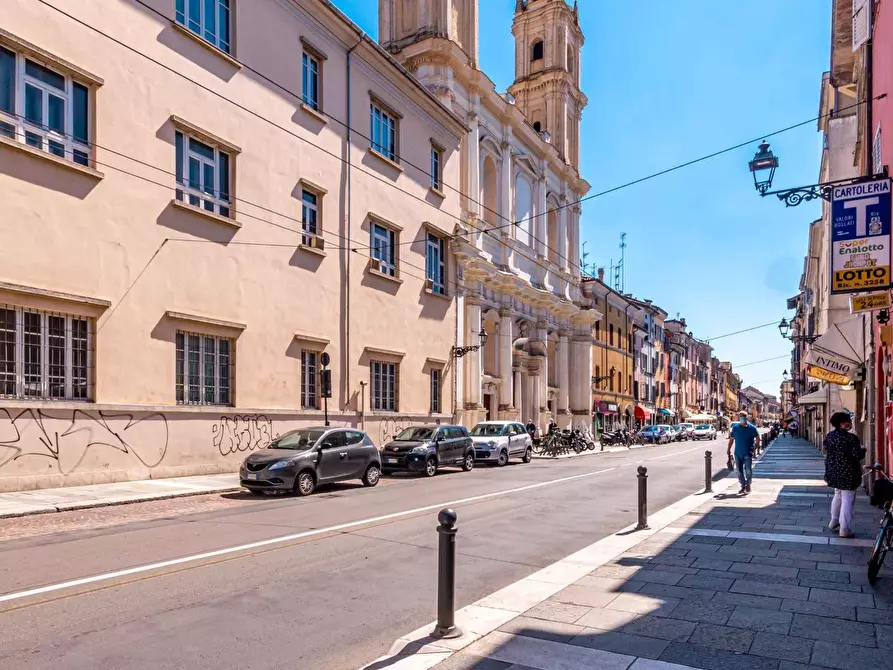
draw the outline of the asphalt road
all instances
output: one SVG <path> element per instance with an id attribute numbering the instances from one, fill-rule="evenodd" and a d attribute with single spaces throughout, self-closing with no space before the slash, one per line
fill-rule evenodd
<path id="1" fill-rule="evenodd" d="M 388 477 L 374 490 L 347 485 L 322 488 L 313 498 L 255 498 L 241 493 L 100 510 L 71 517 L 48 515 L 38 521 L 5 520 L 0 525 L 0 639 L 0 668 L 107 669 L 302 668 L 350 670 L 386 652 L 395 638 L 434 619 L 436 585 L 436 513 L 446 503 L 458 510 L 457 606 L 464 606 L 620 529 L 636 520 L 636 465 L 649 467 L 649 507 L 655 511 L 703 488 L 705 448 L 713 450 L 716 474 L 725 466 L 725 446 L 719 441 L 680 444 L 499 468 L 479 467 L 470 473 L 447 469 L 433 479 Z"/>

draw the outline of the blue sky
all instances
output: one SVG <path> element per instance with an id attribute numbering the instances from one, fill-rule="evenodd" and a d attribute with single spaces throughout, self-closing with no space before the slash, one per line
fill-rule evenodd
<path id="1" fill-rule="evenodd" d="M 583 0 L 579 3 L 582 28 L 586 37 L 582 60 L 582 86 L 590 101 L 583 118 L 581 171 L 595 193 L 817 116 L 821 77 L 830 60 L 830 0 L 754 0 L 721 2 L 702 0 L 619 2 Z M 816 202 L 788 209 L 774 198 L 759 199 L 746 165 L 756 150 L 757 143 L 689 168 L 587 202 L 580 229 L 591 262 L 605 266 L 619 258 L 619 234 L 627 232 L 625 290 L 653 300 L 672 315 L 681 314 L 696 337 L 712 337 L 787 317 L 784 300 L 797 292 L 809 223 L 821 215 Z M 479 21 L 495 39 L 481 40 L 480 66 L 503 92 L 514 79 L 513 43 L 510 30 L 515 0 L 481 0 Z M 822 142 L 815 123 L 769 139 L 781 163 L 775 183 L 783 188 L 817 181 Z M 773 327 L 715 341 L 716 355 L 738 365 L 789 354 L 790 346 Z M 744 381 L 776 395 L 786 359 L 740 368 Z M 373 0 L 334 0 L 337 5 L 373 37 L 377 37 L 377 2 Z"/>

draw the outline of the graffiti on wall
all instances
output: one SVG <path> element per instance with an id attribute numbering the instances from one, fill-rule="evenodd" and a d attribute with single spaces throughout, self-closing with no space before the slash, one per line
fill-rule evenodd
<path id="1" fill-rule="evenodd" d="M 391 440 L 404 429 L 411 426 L 413 422 L 407 417 L 388 417 L 381 420 L 379 424 L 379 446 L 382 446 Z"/>
<path id="2" fill-rule="evenodd" d="M 235 415 L 231 416 L 222 416 L 212 427 L 213 444 L 222 456 L 260 449 L 267 447 L 273 439 L 272 421 L 264 415 Z"/>
<path id="3" fill-rule="evenodd" d="M 49 468 L 58 468 L 59 473 L 66 474 L 76 471 L 90 452 L 111 449 L 127 456 L 130 461 L 127 467 L 136 467 L 140 464 L 150 468 L 158 465 L 165 456 L 168 446 L 168 425 L 164 414 L 154 413 L 136 418 L 130 413 L 92 412 L 80 410 L 60 411 L 25 409 L 18 413 L 0 407 L 0 469 L 12 462 L 22 459 L 45 458 Z"/>

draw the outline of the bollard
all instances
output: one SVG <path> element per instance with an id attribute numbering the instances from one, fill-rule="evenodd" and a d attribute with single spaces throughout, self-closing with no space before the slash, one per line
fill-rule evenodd
<path id="1" fill-rule="evenodd" d="M 712 492 L 712 452 L 708 450 L 705 453 L 705 493 Z"/>
<path id="2" fill-rule="evenodd" d="M 431 636 L 437 638 L 452 638 L 461 636 L 461 632 L 455 624 L 454 618 L 455 608 L 455 544 L 457 513 L 448 507 L 439 511 L 437 531 L 439 535 L 438 560 L 438 588 L 437 611 L 437 624 Z"/>
<path id="3" fill-rule="evenodd" d="M 647 468 L 643 466 L 638 466 L 637 470 L 638 474 L 638 522 L 636 530 L 642 530 L 649 529 L 647 521 Z"/>

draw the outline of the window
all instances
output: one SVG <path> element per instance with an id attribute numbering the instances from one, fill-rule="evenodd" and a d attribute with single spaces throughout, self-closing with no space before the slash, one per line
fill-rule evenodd
<path id="1" fill-rule="evenodd" d="M 533 123 L 533 127 L 536 132 L 540 133 L 542 129 L 542 125 L 540 121 L 537 121 Z"/>
<path id="2" fill-rule="evenodd" d="M 609 342 L 610 346 L 614 346 L 614 328 L 613 324 L 609 324 Z"/>
<path id="3" fill-rule="evenodd" d="M 431 184 L 431 188 L 438 191 L 442 191 L 442 158 L 443 152 L 438 146 L 432 146 L 431 151 L 431 162 L 430 166 Z"/>
<path id="4" fill-rule="evenodd" d="M 301 350 L 301 405 L 303 409 L 318 409 L 318 355 L 316 351 Z"/>
<path id="5" fill-rule="evenodd" d="M 319 199 L 316 193 L 303 188 L 302 193 L 302 214 L 303 244 L 308 245 L 312 244 L 312 239 L 319 235 L 318 224 L 318 212 Z"/>
<path id="6" fill-rule="evenodd" d="M 378 223 L 372 223 L 371 228 L 371 237 L 372 257 L 378 260 L 379 272 L 396 278 L 397 271 L 396 260 L 396 232 Z"/>
<path id="7" fill-rule="evenodd" d="M 371 361 L 371 403 L 373 411 L 383 411 L 392 412 L 397 411 L 397 364 L 393 363 L 377 361 Z"/>
<path id="8" fill-rule="evenodd" d="M 0 47 L 0 136 L 27 144 L 32 147 L 88 167 L 91 153 L 89 143 L 89 90 L 87 86 L 13 51 Z"/>
<path id="9" fill-rule="evenodd" d="M 430 232 L 427 234 L 426 253 L 426 277 L 431 281 L 432 291 L 441 295 L 446 295 L 445 284 L 445 241 Z"/>
<path id="10" fill-rule="evenodd" d="M 88 318 L 8 306 L 0 306 L 0 397 L 13 398 L 34 398 L 68 400 L 89 400 L 92 392 L 92 325 Z"/>
<path id="11" fill-rule="evenodd" d="M 595 376 L 597 380 L 601 375 L 600 374 L 600 366 L 596 365 L 595 368 Z M 600 386 L 601 382 L 600 383 L 600 379 L 597 383 L 598 386 Z"/>
<path id="12" fill-rule="evenodd" d="M 883 171 L 882 138 L 881 127 L 879 124 L 874 138 L 872 152 L 872 168 L 874 174 L 879 174 Z"/>
<path id="13" fill-rule="evenodd" d="M 600 321 L 595 322 L 596 336 L 596 340 L 601 340 Z"/>
<path id="14" fill-rule="evenodd" d="M 542 40 L 538 40 L 533 44 L 532 48 L 531 61 L 536 61 L 544 59 L 544 44 Z"/>
<path id="15" fill-rule="evenodd" d="M 302 57 L 302 97 L 305 104 L 314 110 L 319 111 L 320 107 L 320 67 L 319 60 L 305 51 Z"/>
<path id="16" fill-rule="evenodd" d="M 176 335 L 176 404 L 213 405 L 231 405 L 231 357 L 232 343 L 230 339 L 195 333 L 178 331 Z"/>
<path id="17" fill-rule="evenodd" d="M 614 390 L 614 373 L 611 371 L 609 371 L 609 390 L 613 392 Z"/>
<path id="18" fill-rule="evenodd" d="M 629 375 L 628 378 L 628 384 L 627 391 L 629 391 L 629 389 L 633 388 L 633 382 L 632 375 Z"/>
<path id="19" fill-rule="evenodd" d="M 176 0 L 176 18 L 177 22 L 225 53 L 231 53 L 231 8 L 231 0 Z"/>
<path id="20" fill-rule="evenodd" d="M 176 155 L 176 179 L 179 186 L 176 191 L 177 200 L 186 201 L 191 205 L 228 218 L 232 217 L 230 186 L 230 157 L 228 153 L 184 133 L 178 130 L 175 135 Z"/>
<path id="21" fill-rule="evenodd" d="M 371 136 L 372 140 L 371 145 L 372 149 L 393 161 L 397 161 L 397 121 L 394 115 L 386 110 L 380 105 L 374 102 L 370 106 Z"/>
<path id="22" fill-rule="evenodd" d="M 430 370 L 430 413 L 440 413 L 441 409 L 441 380 L 442 370 L 434 368 Z"/>

